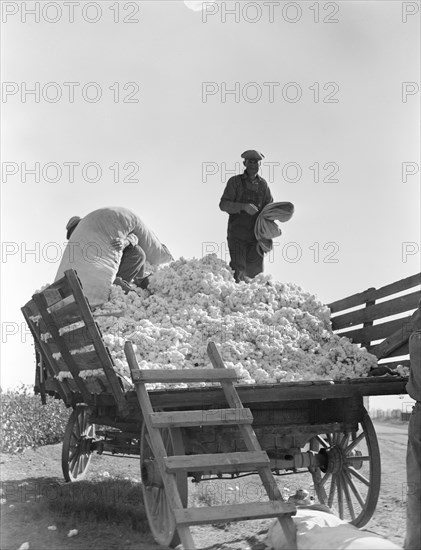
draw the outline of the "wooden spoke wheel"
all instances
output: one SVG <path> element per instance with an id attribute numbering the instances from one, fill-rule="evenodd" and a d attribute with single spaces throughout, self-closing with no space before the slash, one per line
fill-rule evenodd
<path id="1" fill-rule="evenodd" d="M 310 442 L 310 449 L 319 453 L 320 467 L 310 469 L 313 479 L 315 491 L 320 502 L 334 509 L 340 518 L 358 527 L 364 526 L 371 518 L 376 508 L 380 490 L 381 472 L 380 452 L 375 431 L 369 415 L 366 411 L 357 432 L 345 433 L 329 433 L 315 436 Z"/>
<path id="2" fill-rule="evenodd" d="M 65 431 L 62 450 L 62 469 L 65 480 L 69 482 L 81 479 L 85 476 L 90 462 L 93 450 L 93 442 L 95 438 L 95 426 L 89 421 L 89 411 L 86 405 L 77 405 L 71 414 Z"/>
<path id="3" fill-rule="evenodd" d="M 150 528 L 156 542 L 164 546 L 174 547 L 181 543 L 176 528 L 175 518 L 168 502 L 159 468 L 152 451 L 146 425 L 143 422 L 141 437 L 140 459 L 142 483 L 143 500 Z M 180 429 L 163 428 L 161 432 L 163 441 L 167 452 L 167 456 L 180 455 L 184 454 L 184 447 Z M 186 472 L 179 472 L 177 476 L 177 484 L 183 506 L 187 507 L 188 489 Z"/>

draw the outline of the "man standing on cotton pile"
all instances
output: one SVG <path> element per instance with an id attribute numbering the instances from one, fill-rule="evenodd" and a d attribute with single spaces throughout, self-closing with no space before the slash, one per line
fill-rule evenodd
<path id="1" fill-rule="evenodd" d="M 406 463 L 407 469 L 407 528 L 404 546 L 405 550 L 419 550 L 421 547 L 421 327 L 412 333 L 409 340 L 410 370 L 409 380 L 406 387 L 409 395 L 416 401 L 410 417 L 408 429 L 408 439 Z M 418 314 L 421 314 L 421 301 L 419 304 Z"/>
<path id="2" fill-rule="evenodd" d="M 235 282 L 245 281 L 247 277 L 252 278 L 263 272 L 263 257 L 257 250 L 257 240 L 254 233 L 256 219 L 263 208 L 274 200 L 266 180 L 257 174 L 264 155 L 255 150 L 247 150 L 241 155 L 245 169 L 244 173 L 231 177 L 228 181 L 219 205 L 220 209 L 229 214 L 227 239 L 231 259 L 230 266 L 234 271 Z"/>

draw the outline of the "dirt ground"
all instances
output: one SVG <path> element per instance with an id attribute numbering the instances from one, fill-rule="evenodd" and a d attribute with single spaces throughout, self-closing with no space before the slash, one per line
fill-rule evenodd
<path id="1" fill-rule="evenodd" d="M 110 525 L 109 533 L 101 526 L 102 532 L 95 535 L 95 527 L 84 535 L 83 529 L 77 536 L 70 538 L 48 530 L 48 526 L 55 519 L 34 514 L 37 503 L 37 486 L 63 484 L 61 468 L 61 444 L 41 448 L 35 451 L 29 450 L 20 455 L 5 455 L 1 456 L 2 504 L 2 550 L 18 550 L 23 542 L 29 541 L 29 550 L 66 549 L 118 549 L 159 550 L 159 546 L 154 543 L 150 533 L 140 533 L 135 531 L 131 534 L 119 529 L 117 524 Z M 377 423 L 375 425 L 380 447 L 382 463 L 382 485 L 377 509 L 371 521 L 363 528 L 383 536 L 399 545 L 403 544 L 405 533 L 405 497 L 406 493 L 405 464 L 407 424 L 393 424 Z M 223 525 L 219 527 L 203 526 L 192 529 L 197 548 L 203 550 L 263 550 L 265 537 L 272 520 L 260 520 Z M 124 458 L 94 455 L 90 465 L 87 480 L 102 477 L 124 476 L 128 479 L 140 481 L 139 460 L 135 458 Z M 27 488 L 27 498 L 13 498 L 11 490 L 17 487 L 21 490 Z M 236 491 L 235 482 L 228 490 Z M 196 489 L 192 486 L 190 493 L 194 495 Z M 45 535 L 34 536 L 37 531 Z M 28 516 L 28 506 L 32 507 Z"/>

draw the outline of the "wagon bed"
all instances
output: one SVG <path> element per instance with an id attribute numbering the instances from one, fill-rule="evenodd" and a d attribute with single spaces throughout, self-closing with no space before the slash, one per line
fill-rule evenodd
<path id="1" fill-rule="evenodd" d="M 127 406 L 136 399 L 130 381 L 116 374 L 111 356 L 103 341 L 102 336 L 76 274 L 73 270 L 68 270 L 63 278 L 32 297 L 22 310 L 35 341 L 36 361 L 36 377 L 35 386 L 42 396 L 47 393 L 61 398 L 68 407 L 82 401 L 88 404 L 115 405 L 119 411 L 128 414 Z M 413 312 L 421 297 L 419 289 L 403 296 L 398 294 L 421 285 L 421 273 L 376 290 L 373 288 L 329 304 L 332 314 L 332 328 L 337 334 L 365 347 L 379 359 L 379 363 L 393 369 L 398 365 L 409 365 L 408 352 L 408 340 L 411 333 L 420 323 L 419 311 Z M 405 379 L 388 379 L 384 377 L 374 377 L 334 381 L 311 381 L 245 386 L 239 390 L 248 402 L 287 400 L 334 396 L 339 397 L 354 394 L 366 396 L 405 393 Z M 184 391 L 188 392 L 189 399 L 209 402 L 218 396 L 216 388 L 156 391 L 155 404 L 173 406 L 178 399 L 183 403 Z M 77 374 L 99 369 L 102 373 L 82 379 Z"/>

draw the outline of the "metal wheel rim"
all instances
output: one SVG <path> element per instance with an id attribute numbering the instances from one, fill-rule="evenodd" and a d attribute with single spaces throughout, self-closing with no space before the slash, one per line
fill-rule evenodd
<path id="1" fill-rule="evenodd" d="M 342 450 L 341 464 L 336 466 L 333 471 L 322 472 L 320 468 L 311 471 L 315 489 L 319 502 L 335 509 L 340 518 L 357 527 L 362 527 L 370 520 L 376 508 L 380 490 L 381 474 L 380 454 L 376 435 L 370 416 L 366 413 L 360 423 L 360 429 L 354 434 L 339 433 L 319 435 L 310 440 L 310 449 L 315 450 L 324 449 L 329 455 L 329 449 L 336 447 Z"/>
<path id="2" fill-rule="evenodd" d="M 89 422 L 89 411 L 87 406 L 77 406 L 73 411 L 69 419 L 64 436 L 62 451 L 62 469 L 65 480 L 69 482 L 83 479 L 86 474 L 92 455 L 90 448 L 90 441 L 95 438 L 95 426 Z"/>
<path id="3" fill-rule="evenodd" d="M 151 531 L 156 542 L 164 546 L 174 547 L 181 543 L 176 528 L 175 518 L 166 496 L 164 487 L 148 487 L 142 481 L 142 486 L 143 500 L 148 521 Z M 184 447 L 182 441 L 180 430 L 171 430 L 167 428 L 161 430 L 162 437 L 168 456 L 184 454 Z M 147 432 L 146 426 L 143 422 L 141 437 L 140 462 L 141 470 L 145 461 L 154 459 Z M 184 508 L 187 506 L 188 489 L 187 484 L 187 474 L 182 472 L 177 475 L 177 485 Z"/>

